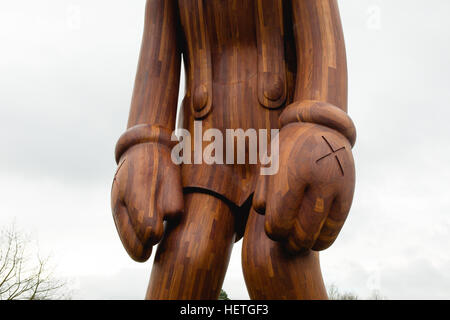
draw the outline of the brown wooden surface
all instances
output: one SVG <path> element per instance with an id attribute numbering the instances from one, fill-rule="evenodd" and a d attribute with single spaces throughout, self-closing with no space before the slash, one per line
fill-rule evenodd
<path id="1" fill-rule="evenodd" d="M 353 195 L 355 175 L 351 150 L 357 134 L 347 113 L 347 72 L 343 34 L 336 0 L 147 0 L 144 34 L 127 130 L 119 141 L 117 151 L 118 169 L 113 183 L 112 194 L 113 215 L 122 241 L 130 256 L 139 262 L 148 259 L 153 245 L 159 242 L 147 295 L 150 299 L 217 299 L 224 278 L 233 242 L 241 237 L 244 226 L 243 267 L 247 287 L 252 298 L 325 299 L 326 295 L 320 270 L 318 253 L 311 251 L 327 249 L 335 240 L 349 212 Z M 225 129 L 280 129 L 280 170 L 275 176 L 259 176 L 259 164 L 231 165 L 197 163 L 178 167 L 171 162 L 167 132 L 174 130 L 178 96 L 181 53 L 185 62 L 186 80 L 186 93 L 183 101 L 184 127 L 193 134 L 195 120 L 202 120 L 203 132 L 214 127 L 225 134 Z M 253 197 L 253 209 L 247 221 Z M 165 231 L 162 222 L 167 221 Z"/>
<path id="2" fill-rule="evenodd" d="M 128 122 L 128 128 L 138 124 L 145 124 L 160 125 L 172 130 L 175 128 L 175 123 L 180 77 L 181 55 L 181 43 L 178 26 L 179 22 L 176 0 L 149 0 L 146 5 L 145 22 L 142 43 Z"/>
<path id="3" fill-rule="evenodd" d="M 304 248 L 318 250 L 323 250 L 329 247 L 335 240 L 345 221 L 351 205 L 354 190 L 355 176 L 351 145 L 345 137 L 334 130 L 323 126 L 298 122 L 287 125 L 280 133 L 280 171 L 274 176 L 260 176 L 253 202 L 254 208 L 260 213 L 265 214 L 265 231 L 272 240 L 282 242 L 286 248 L 293 252 L 301 252 Z"/>
<path id="4" fill-rule="evenodd" d="M 125 248 L 131 257 L 137 261 L 146 261 L 151 254 L 152 246 L 161 240 L 164 230 L 163 221 L 170 219 L 176 219 L 182 215 L 183 207 L 183 196 L 181 184 L 180 168 L 171 161 L 169 146 L 155 142 L 136 143 L 123 154 L 117 154 L 119 165 L 113 182 L 111 202 L 115 224 Z M 153 136 L 160 134 L 161 128 L 151 128 Z M 117 151 L 121 151 L 121 138 L 118 145 Z M 123 137 L 129 137 L 130 129 Z M 147 127 L 138 127 L 140 132 Z"/>
<path id="5" fill-rule="evenodd" d="M 347 66 L 344 40 L 337 0 L 292 0 L 293 24 L 295 38 L 297 58 L 297 72 L 295 94 L 294 101 L 313 100 L 327 102 L 347 112 Z"/>
<path id="6" fill-rule="evenodd" d="M 283 246 L 276 242 L 269 239 L 264 232 L 264 217 L 259 215 L 252 209 L 248 222 L 243 244 L 242 255 L 242 264 L 246 283 L 250 298 L 259 300 L 264 299 L 278 300 L 287 299 L 293 300 L 300 299 L 316 300 L 327 299 L 327 295 L 320 270 L 319 253 L 308 250 L 300 254 L 294 255 L 285 250 Z"/>
<path id="7" fill-rule="evenodd" d="M 156 254 L 147 295 L 147 299 L 217 299 L 224 279 L 235 237 L 233 213 L 226 203 L 213 196 L 199 193 L 185 195 L 185 212 L 180 222 L 176 224 L 170 224 L 166 231 L 166 235 L 159 245 Z"/>

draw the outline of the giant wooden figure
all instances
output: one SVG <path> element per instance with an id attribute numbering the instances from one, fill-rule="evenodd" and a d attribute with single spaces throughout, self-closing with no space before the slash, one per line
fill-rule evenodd
<path id="1" fill-rule="evenodd" d="M 120 137 L 116 149 L 117 170 L 112 187 L 112 206 L 115 223 L 124 246 L 133 260 L 144 261 L 149 258 L 153 246 L 159 243 L 147 292 L 147 299 L 217 299 L 222 285 L 234 242 L 243 237 L 242 264 L 247 287 L 252 299 L 327 299 L 321 273 L 318 251 L 328 248 L 335 240 L 345 221 L 351 205 L 355 181 L 354 164 L 351 150 L 356 138 L 355 128 L 347 113 L 347 71 L 344 41 L 337 0 L 147 0 L 143 40 L 128 123 L 128 130 Z M 201 120 L 204 128 L 231 129 L 279 129 L 279 172 L 270 176 L 260 175 L 259 165 L 241 164 L 185 164 L 178 166 L 171 161 L 171 134 L 175 126 L 182 56 L 186 72 L 186 94 L 183 101 L 184 118 L 182 126 L 192 132 L 195 120 Z"/>

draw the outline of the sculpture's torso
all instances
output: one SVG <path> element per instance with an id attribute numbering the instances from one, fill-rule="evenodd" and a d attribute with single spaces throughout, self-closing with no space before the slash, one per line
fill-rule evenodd
<path id="1" fill-rule="evenodd" d="M 210 40 L 212 58 L 213 80 L 215 85 L 222 84 L 235 84 L 239 82 L 248 82 L 251 78 L 256 76 L 257 70 L 257 49 L 255 28 L 254 9 L 254 0 L 243 0 L 237 1 L 229 0 L 227 1 L 215 1 L 207 2 L 206 6 L 207 26 L 211 27 L 207 30 Z"/>
<path id="2" fill-rule="evenodd" d="M 267 118 L 266 110 L 258 98 L 258 77 L 263 78 L 261 66 L 258 71 L 258 59 L 262 60 L 260 52 L 265 52 L 267 60 L 272 59 L 273 51 L 278 49 L 274 42 L 273 47 L 266 44 L 258 46 L 258 31 L 261 23 L 282 41 L 291 42 L 293 47 L 293 40 L 275 28 L 271 18 L 265 21 L 268 15 L 278 15 L 280 24 L 284 23 L 283 1 L 277 0 L 269 0 L 263 1 L 264 5 L 257 6 L 258 1 L 252 0 L 230 0 L 214 1 L 180 0 L 180 13 L 185 43 L 184 53 L 187 70 L 187 96 L 193 96 L 192 110 L 185 110 L 185 114 L 189 118 L 189 111 L 201 109 L 202 102 L 205 97 L 199 91 L 198 86 L 204 86 L 211 104 L 211 112 L 204 112 L 207 107 L 197 114 L 191 115 L 197 119 L 201 119 L 207 122 L 213 121 L 216 128 L 252 128 L 257 129 L 278 127 L 277 119 L 280 109 L 285 106 L 288 98 L 284 98 L 275 109 L 279 112 L 269 112 L 276 121 L 268 123 L 260 123 L 259 118 Z M 283 86 L 292 91 L 293 84 L 288 70 L 283 70 L 283 74 L 278 75 Z M 276 65 L 280 69 L 287 69 L 287 62 L 284 56 L 276 61 L 269 61 L 270 66 Z M 268 86 L 277 86 L 276 81 L 269 81 Z M 273 11 L 268 3 L 274 5 L 279 11 Z M 258 20 L 258 15 L 267 15 Z M 292 96 L 292 92 L 288 92 L 286 96 Z M 188 120 L 185 124 L 189 125 L 192 121 Z M 218 118 L 222 118 L 222 122 L 218 122 Z M 292 46 L 287 46 L 286 51 Z"/>
<path id="3" fill-rule="evenodd" d="M 210 46 L 212 71 L 212 93 L 213 97 L 212 108 L 212 116 L 205 120 L 218 129 L 230 128 L 257 128 L 253 122 L 254 117 L 247 116 L 252 112 L 258 111 L 259 106 L 256 93 L 257 69 L 257 52 L 254 17 L 253 0 L 229 1 L 210 1 L 205 5 Z"/>
<path id="4" fill-rule="evenodd" d="M 279 128 L 278 117 L 293 91 L 293 75 L 290 71 L 284 58 L 271 64 L 278 63 L 280 69 L 288 69 L 280 76 L 283 86 L 287 87 L 287 98 L 276 108 L 266 108 L 258 98 L 258 78 L 264 76 L 258 68 L 258 61 L 261 57 L 258 45 L 258 7 L 255 0 L 234 0 L 212 1 L 180 0 L 180 14 L 185 41 L 184 55 L 187 72 L 186 81 L 187 95 L 184 101 L 184 127 L 193 133 L 194 120 L 202 120 L 203 131 L 212 128 L 217 128 L 225 134 L 225 129 L 264 129 Z M 253 191 L 256 181 L 258 167 L 253 165 L 212 166 L 204 165 L 188 165 L 183 168 L 184 185 L 205 188 L 224 195 L 240 206 Z M 223 188 L 210 177 L 216 175 L 223 181 Z M 273 30 L 274 34 L 283 40 L 287 39 L 277 30 Z M 206 99 L 210 99 L 210 111 L 207 106 L 201 109 Z M 283 8 L 279 5 L 280 20 L 283 21 Z M 264 48 L 270 54 L 271 46 Z M 267 85 L 278 85 L 275 81 Z M 281 1 L 273 0 L 274 5 Z"/>

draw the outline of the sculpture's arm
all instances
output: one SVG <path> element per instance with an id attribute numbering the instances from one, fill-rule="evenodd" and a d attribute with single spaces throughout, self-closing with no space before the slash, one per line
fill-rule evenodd
<path id="1" fill-rule="evenodd" d="M 183 209 L 183 197 L 181 183 L 180 168 L 170 160 L 171 134 L 175 126 L 179 85 L 179 78 L 181 58 L 180 45 L 177 32 L 178 18 L 176 0 L 147 0 L 145 18 L 145 28 L 132 100 L 127 130 L 120 138 L 116 147 L 116 159 L 118 167 L 113 183 L 111 201 L 114 220 L 120 237 L 125 248 L 131 257 L 139 262 L 149 259 L 153 246 L 160 241 L 164 231 L 163 220 L 178 217 Z"/>
<path id="2" fill-rule="evenodd" d="M 307 249 L 322 250 L 330 246 L 337 237 L 345 221 L 350 208 L 353 196 L 355 179 L 354 164 L 351 150 L 356 138 L 356 132 L 352 121 L 347 114 L 347 69 L 343 33 L 336 0 L 291 0 L 293 25 L 297 57 L 297 73 L 294 102 L 285 108 L 280 116 L 281 131 L 279 135 L 280 147 L 280 170 L 276 175 L 259 178 L 254 198 L 253 205 L 256 211 L 265 215 L 265 229 L 268 236 L 274 240 L 284 242 L 289 250 L 296 251 Z"/>
<path id="3" fill-rule="evenodd" d="M 176 0 L 147 0 L 145 18 L 145 24 L 141 49 L 128 123 L 129 128 L 139 124 L 159 125 L 173 131 L 175 124 L 180 76 L 181 53 L 179 37 L 177 31 L 179 18 L 176 8 Z"/>
<path id="4" fill-rule="evenodd" d="M 297 72 L 294 97 L 294 102 L 285 108 L 280 117 L 280 122 L 283 127 L 292 122 L 305 122 L 319 124 L 337 130 L 345 136 L 353 147 L 356 139 L 356 130 L 352 121 L 347 114 L 348 82 L 346 52 L 343 31 L 338 7 L 337 0 L 291 0 L 293 25 L 297 57 Z"/>
<path id="5" fill-rule="evenodd" d="M 347 70 L 346 53 L 343 32 L 337 0 L 292 0 L 293 24 L 297 56 L 297 74 L 294 101 L 312 100 L 326 102 L 338 107 L 347 112 Z"/>

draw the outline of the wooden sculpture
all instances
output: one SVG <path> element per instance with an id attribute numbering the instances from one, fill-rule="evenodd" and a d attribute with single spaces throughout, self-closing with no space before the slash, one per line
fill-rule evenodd
<path id="1" fill-rule="evenodd" d="M 243 237 L 242 265 L 247 286 L 251 299 L 327 299 L 320 268 L 318 251 L 328 248 L 335 240 L 346 219 L 352 201 L 355 179 L 354 164 L 351 150 L 356 138 L 355 126 L 347 114 L 347 66 L 342 27 L 336 0 L 147 0 L 143 40 L 128 123 L 128 129 L 119 139 L 116 150 L 117 169 L 112 188 L 112 210 L 118 232 L 127 252 L 135 261 L 147 261 L 154 245 L 159 243 L 146 297 L 150 299 L 218 299 L 234 242 Z M 217 164 L 196 163 L 177 165 L 172 161 L 171 150 L 176 143 L 171 138 L 175 125 L 180 74 L 181 56 L 184 60 L 186 75 L 186 94 L 182 104 L 184 116 L 182 127 L 194 133 L 194 121 L 202 121 L 203 128 L 232 129 L 279 129 L 279 171 L 273 175 L 260 175 L 261 164 Z"/>

